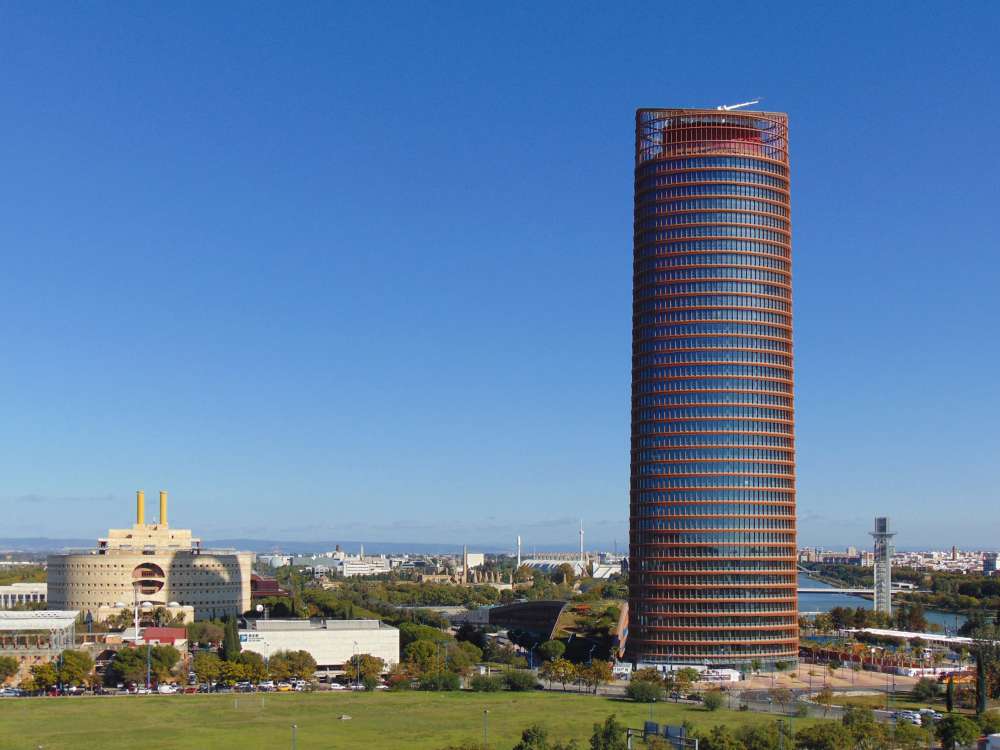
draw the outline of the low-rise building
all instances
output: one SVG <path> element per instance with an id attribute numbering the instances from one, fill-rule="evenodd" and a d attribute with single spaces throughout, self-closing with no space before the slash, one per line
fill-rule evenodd
<path id="1" fill-rule="evenodd" d="M 16 682 L 27 676 L 32 665 L 49 662 L 58 657 L 63 650 L 73 648 L 75 643 L 75 626 L 79 612 L 75 611 L 48 610 L 36 611 L 7 611 L 0 613 L 0 656 L 12 656 L 19 661 L 19 671 L 15 678 Z"/>
<path id="2" fill-rule="evenodd" d="M 279 651 L 305 650 L 310 653 L 317 664 L 317 671 L 328 674 L 341 672 L 354 654 L 368 654 L 383 659 L 387 669 L 399 663 L 399 630 L 378 620 L 288 619 L 257 619 L 248 621 L 248 628 L 238 631 L 242 649 L 256 652 L 267 659 Z"/>
<path id="3" fill-rule="evenodd" d="M 19 606 L 34 604 L 44 604 L 47 599 L 47 583 L 35 583 L 19 582 L 0 587 L 0 610 L 14 609 Z"/>

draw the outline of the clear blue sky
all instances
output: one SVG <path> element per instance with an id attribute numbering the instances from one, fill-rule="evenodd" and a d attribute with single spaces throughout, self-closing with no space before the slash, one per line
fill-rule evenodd
<path id="1" fill-rule="evenodd" d="M 573 544 L 581 515 L 593 543 L 624 542 L 627 516 L 633 117 L 637 106 L 712 106 L 763 95 L 766 108 L 790 112 L 792 132 L 800 536 L 804 544 L 862 543 L 875 513 L 894 516 L 901 545 L 1000 545 L 998 347 L 1000 114 L 999 9 L 995 3 L 768 4 L 593 3 L 3 3 L 0 7 L 0 166 L 0 292 L 2 424 L 0 428 L 0 536 L 91 536 L 131 520 L 133 489 L 172 491 L 172 520 L 206 536 L 476 543 Z"/>

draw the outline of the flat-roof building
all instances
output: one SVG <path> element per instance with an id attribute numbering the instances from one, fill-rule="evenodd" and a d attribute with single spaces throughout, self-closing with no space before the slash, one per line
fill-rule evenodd
<path id="1" fill-rule="evenodd" d="M 38 604 L 44 604 L 47 599 L 47 583 L 17 582 L 12 584 L 0 586 L 0 610 L 8 610 L 20 606 Z"/>
<path id="2" fill-rule="evenodd" d="M 191 606 L 196 619 L 205 619 L 244 614 L 251 606 L 250 582 L 253 554 L 248 552 L 205 549 L 190 530 L 171 528 L 167 522 L 167 492 L 160 492 L 160 518 L 158 523 L 145 523 L 144 492 L 137 492 L 136 523 L 129 529 L 110 529 L 107 537 L 99 540 L 96 549 L 49 555 L 48 561 L 48 598 L 50 607 L 81 610 L 96 618 L 101 613 L 140 603 L 154 607 Z"/>
<path id="3" fill-rule="evenodd" d="M 400 661 L 399 630 L 378 620 L 290 619 L 257 619 L 248 621 L 248 629 L 238 631 L 242 649 L 255 652 L 267 658 L 279 651 L 307 650 L 317 663 L 318 672 L 340 672 L 354 654 L 369 654 L 382 659 L 388 669 Z"/>

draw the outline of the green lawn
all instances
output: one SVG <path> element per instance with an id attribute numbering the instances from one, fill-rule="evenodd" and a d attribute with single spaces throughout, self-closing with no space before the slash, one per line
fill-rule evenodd
<path id="1" fill-rule="evenodd" d="M 34 698 L 0 699 L 0 750 L 69 750 L 137 747 L 146 750 L 259 750 L 290 747 L 291 723 L 298 724 L 298 750 L 377 749 L 437 750 L 450 744 L 482 742 L 483 710 L 488 709 L 490 747 L 502 750 L 512 748 L 524 727 L 536 722 L 548 727 L 555 739 L 577 738 L 585 747 L 593 724 L 611 714 L 637 729 L 649 715 L 649 706 L 604 697 L 543 692 L 519 693 L 335 693 L 196 696 L 153 696 Z M 697 725 L 758 723 L 772 721 L 774 716 L 724 710 L 711 713 L 699 707 L 666 703 L 653 705 L 654 721 L 677 724 L 686 719 Z M 342 713 L 353 717 L 349 720 L 338 720 Z M 809 721 L 796 719 L 795 725 Z"/>

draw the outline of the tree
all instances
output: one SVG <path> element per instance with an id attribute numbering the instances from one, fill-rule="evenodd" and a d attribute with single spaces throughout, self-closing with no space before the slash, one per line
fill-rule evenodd
<path id="1" fill-rule="evenodd" d="M 130 647 L 123 647 L 117 652 L 105 671 L 105 682 L 112 685 L 118 682 L 125 684 L 134 683 L 145 683 L 146 673 L 146 658 L 145 649 L 140 656 L 139 649 Z"/>
<path id="2" fill-rule="evenodd" d="M 94 660 L 88 653 L 76 650 L 66 650 L 62 652 L 58 674 L 59 681 L 62 685 L 79 686 L 88 684 L 94 669 Z"/>
<path id="3" fill-rule="evenodd" d="M 721 707 L 724 701 L 724 700 L 721 690 L 713 689 L 706 692 L 703 697 L 703 704 L 706 709 L 710 711 L 715 711 Z"/>
<path id="4" fill-rule="evenodd" d="M 549 741 L 548 731 L 539 725 L 533 725 L 523 730 L 520 742 L 514 746 L 513 750 L 576 750 L 577 746 L 573 741 L 567 744 Z M 469 750 L 479 750 L 479 744 L 469 747 Z"/>
<path id="5" fill-rule="evenodd" d="M 870 709 L 855 707 L 846 707 L 841 723 L 850 732 L 853 739 L 855 748 L 859 750 L 882 750 L 890 745 L 888 735 L 884 727 L 877 722 L 874 712 Z"/>
<path id="6" fill-rule="evenodd" d="M 195 674 L 197 679 L 200 684 L 212 684 L 218 681 L 220 675 L 221 661 L 216 653 L 209 652 L 200 652 L 194 656 L 192 663 L 192 670 Z"/>
<path id="7" fill-rule="evenodd" d="M 649 682 L 663 686 L 664 682 L 663 677 L 657 669 L 653 668 L 643 668 L 634 671 L 629 679 L 633 682 Z"/>
<path id="8" fill-rule="evenodd" d="M 908 722 L 897 722 L 891 733 L 892 745 L 897 750 L 922 750 L 930 746 L 932 742 L 931 737 L 931 732 L 924 728 L 920 727 Z"/>
<path id="9" fill-rule="evenodd" d="M 935 733 L 942 746 L 943 750 L 952 750 L 956 745 L 965 746 L 973 744 L 979 738 L 979 728 L 977 724 L 964 716 L 953 714 L 944 718 L 935 725 Z"/>
<path id="10" fill-rule="evenodd" d="M 783 713 L 794 700 L 794 695 L 790 689 L 781 687 L 777 687 L 769 690 L 769 697 L 773 703 L 777 705 Z"/>
<path id="11" fill-rule="evenodd" d="M 817 693 L 815 697 L 816 702 L 824 708 L 824 716 L 828 713 L 829 709 L 833 702 L 834 698 L 833 692 L 829 687 L 825 687 Z"/>
<path id="12" fill-rule="evenodd" d="M 44 663 L 31 666 L 31 676 L 35 689 L 41 691 L 46 691 L 54 687 L 58 684 L 58 674 L 55 666 L 51 663 Z"/>
<path id="13" fill-rule="evenodd" d="M 269 671 L 273 679 L 281 681 L 293 678 L 307 680 L 311 679 L 315 672 L 317 666 L 315 660 L 308 651 L 300 650 L 295 651 L 281 650 L 271 656 L 269 660 Z"/>
<path id="14" fill-rule="evenodd" d="M 195 621 L 187 625 L 186 628 L 188 641 L 193 644 L 198 644 L 206 646 L 214 646 L 219 644 L 223 640 L 225 633 L 225 627 L 214 621 Z"/>
<path id="15" fill-rule="evenodd" d="M 585 665 L 578 668 L 577 672 L 580 679 L 597 694 L 600 685 L 609 683 L 613 678 L 613 668 L 610 662 L 595 660 L 589 665 Z"/>
<path id="16" fill-rule="evenodd" d="M 689 691 L 692 685 L 700 676 L 699 672 L 693 668 L 689 667 L 685 667 L 675 672 L 674 677 L 677 690 L 683 693 Z"/>
<path id="17" fill-rule="evenodd" d="M 954 708 L 955 693 L 953 676 L 949 676 L 946 691 L 946 709 L 948 713 L 952 712 Z"/>
<path id="18" fill-rule="evenodd" d="M 795 747 L 801 750 L 851 750 L 854 745 L 854 740 L 850 732 L 841 724 L 834 722 L 822 722 L 799 729 L 795 735 Z"/>
<path id="19" fill-rule="evenodd" d="M 150 672 L 157 682 L 162 682 L 166 681 L 172 677 L 172 673 L 175 667 L 180 660 L 180 653 L 174 646 L 166 644 L 151 647 L 150 654 Z M 144 659 L 145 657 L 144 649 L 139 649 Z"/>
<path id="20" fill-rule="evenodd" d="M 235 661 L 242 666 L 244 673 L 244 678 L 253 684 L 257 684 L 268 679 L 268 670 L 263 657 L 258 653 L 251 651 L 245 651 L 240 653 Z"/>
<path id="21" fill-rule="evenodd" d="M 16 658 L 7 656 L 0 656 L 0 685 L 4 684 L 9 679 L 14 677 L 19 672 L 19 662 Z"/>
<path id="22" fill-rule="evenodd" d="M 566 646 L 562 641 L 556 640 L 549 640 L 544 642 L 538 647 L 537 652 L 545 662 L 552 660 L 562 658 L 566 650 Z"/>
<path id="23" fill-rule="evenodd" d="M 384 659 L 367 654 L 356 654 L 352 656 L 349 662 L 349 668 L 346 670 L 349 676 L 357 676 L 360 681 L 373 676 L 377 681 L 385 670 L 385 666 Z"/>
<path id="24" fill-rule="evenodd" d="M 590 750 L 627 750 L 626 727 L 617 721 L 615 715 L 609 715 L 603 724 L 594 724 L 592 735 L 590 739 Z"/>
<path id="25" fill-rule="evenodd" d="M 792 743 L 787 724 L 783 725 L 775 723 L 755 725 L 743 725 L 735 733 L 736 738 L 746 750 L 776 750 L 780 747 L 790 747 Z"/>
<path id="26" fill-rule="evenodd" d="M 417 672 L 421 673 L 434 671 L 440 667 L 439 646 L 437 642 L 426 640 L 417 640 L 407 645 L 403 650 L 403 657 Z"/>
<path id="27" fill-rule="evenodd" d="M 746 750 L 745 746 L 733 733 L 729 728 L 723 725 L 716 725 L 709 731 L 707 735 L 699 737 L 699 750 Z M 663 748 L 672 747 L 664 743 Z"/>
<path id="28" fill-rule="evenodd" d="M 665 694 L 661 683 L 644 680 L 636 680 L 633 678 L 629 683 L 626 689 L 625 693 L 628 698 L 634 701 L 644 703 L 650 703 L 663 700 Z"/>
<path id="29" fill-rule="evenodd" d="M 1000 712 L 994 711 L 986 711 L 977 718 L 983 735 L 987 735 L 1000 733 Z"/>
<path id="30" fill-rule="evenodd" d="M 912 690 L 913 697 L 919 701 L 928 701 L 936 698 L 939 694 L 939 685 L 936 679 L 925 677 L 919 680 L 914 686 Z"/>
<path id="31" fill-rule="evenodd" d="M 222 644 L 222 658 L 226 661 L 235 661 L 241 650 L 236 621 L 235 617 L 230 617 L 226 619 L 223 639 Z"/>
<path id="32" fill-rule="evenodd" d="M 552 680 L 561 683 L 565 691 L 567 684 L 574 681 L 577 675 L 577 667 L 571 662 L 562 658 L 558 658 L 552 661 L 544 663 L 539 674 L 551 684 Z"/>
<path id="33" fill-rule="evenodd" d="M 226 661 L 224 660 L 220 662 L 220 668 L 219 681 L 222 685 L 231 686 L 246 679 L 246 669 L 239 661 Z"/>

